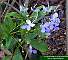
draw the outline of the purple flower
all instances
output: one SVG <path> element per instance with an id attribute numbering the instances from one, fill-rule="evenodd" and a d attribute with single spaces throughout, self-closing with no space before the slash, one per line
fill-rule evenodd
<path id="1" fill-rule="evenodd" d="M 49 33 L 50 31 L 50 29 L 49 28 L 45 28 L 45 32 Z"/>
<path id="2" fill-rule="evenodd" d="M 49 27 L 51 31 L 52 30 L 53 30 L 54 27 L 52 23 Z"/>
<path id="3" fill-rule="evenodd" d="M 21 28 L 24 29 L 30 30 L 31 28 L 31 26 L 27 24 L 23 25 L 22 24 Z"/>
<path id="4" fill-rule="evenodd" d="M 59 27 L 58 26 L 54 27 L 54 30 L 52 31 L 59 30 Z"/>
<path id="5" fill-rule="evenodd" d="M 37 50 L 33 50 L 31 51 L 35 54 L 37 54 Z"/>
<path id="6" fill-rule="evenodd" d="M 43 10 L 44 12 L 48 12 L 48 7 L 43 6 Z"/>
<path id="7" fill-rule="evenodd" d="M 53 13 L 55 14 L 51 15 L 50 19 L 51 23 L 51 25 L 55 26 L 59 26 L 60 20 L 58 17 L 58 14 L 57 13 Z M 55 16 L 55 17 L 54 18 L 54 16 Z"/>
<path id="8" fill-rule="evenodd" d="M 42 33 L 46 32 L 50 32 L 49 25 L 51 23 L 47 22 L 44 24 L 39 26 L 41 27 L 41 31 Z"/>
<path id="9" fill-rule="evenodd" d="M 52 15 L 53 17 L 53 19 L 58 17 L 58 13 L 56 12 Z"/>
<path id="10" fill-rule="evenodd" d="M 41 29 L 42 34 L 43 33 L 45 32 L 45 28 L 43 26 Z"/>
<path id="11" fill-rule="evenodd" d="M 59 18 L 61 19 L 63 17 L 64 13 L 63 9 L 62 11 L 61 9 L 59 12 Z"/>
<path id="12" fill-rule="evenodd" d="M 31 22 L 30 20 L 26 20 L 27 24 L 21 26 L 22 29 L 25 29 L 30 30 L 32 26 L 33 27 L 36 25 L 32 23 Z"/>
<path id="13" fill-rule="evenodd" d="M 51 19 L 53 18 L 49 19 L 52 21 L 48 22 L 47 22 L 40 26 L 41 28 L 41 32 L 43 33 L 47 32 L 45 33 L 49 33 L 51 30 L 55 30 L 53 31 L 58 30 L 59 30 L 59 26 L 58 28 L 60 21 L 60 19 L 59 18 L 55 18 Z"/>
<path id="14" fill-rule="evenodd" d="M 32 46 L 30 44 L 28 51 L 30 53 L 32 53 Z"/>

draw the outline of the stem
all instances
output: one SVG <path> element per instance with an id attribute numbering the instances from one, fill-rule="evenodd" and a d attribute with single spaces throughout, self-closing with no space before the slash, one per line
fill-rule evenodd
<path id="1" fill-rule="evenodd" d="M 7 8 L 8 10 L 8 6 L 6 6 L 1 16 L 2 20 L 4 16 L 4 13 L 5 15 Z M 9 3 L 9 1 L 11 0 L 8 0 L 8 5 Z"/>
<path id="2" fill-rule="evenodd" d="M 28 55 L 28 50 L 25 57 L 25 60 L 26 60 L 26 59 Z"/>

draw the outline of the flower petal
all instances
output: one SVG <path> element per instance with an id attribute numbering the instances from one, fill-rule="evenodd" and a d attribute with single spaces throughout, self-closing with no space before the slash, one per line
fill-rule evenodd
<path id="1" fill-rule="evenodd" d="M 48 27 L 52 30 L 54 27 L 55 26 L 51 25 Z"/>
<path id="2" fill-rule="evenodd" d="M 27 28 L 28 31 L 32 28 L 28 25 Z"/>
<path id="3" fill-rule="evenodd" d="M 59 30 L 59 27 L 54 27 L 54 31 L 57 30 Z"/>
<path id="4" fill-rule="evenodd" d="M 51 29 L 47 28 L 46 27 L 45 32 L 49 33 L 51 31 L 49 30 Z"/>
<path id="5" fill-rule="evenodd" d="M 34 27 L 36 25 L 32 23 L 28 25 L 32 26 L 30 27 Z"/>
<path id="6" fill-rule="evenodd" d="M 33 50 L 31 51 L 35 54 L 37 54 L 37 50 Z"/>
<path id="7" fill-rule="evenodd" d="M 27 25 L 22 25 L 21 27 L 22 29 L 26 29 L 27 27 Z"/>
<path id="8" fill-rule="evenodd" d="M 43 34 L 45 32 L 45 28 L 42 28 L 41 31 Z"/>
<path id="9" fill-rule="evenodd" d="M 57 18 L 58 17 L 58 13 L 55 12 L 53 15 L 53 18 Z"/>
<path id="10" fill-rule="evenodd" d="M 48 7 L 43 6 L 43 10 L 44 12 L 48 12 Z"/>
<path id="11" fill-rule="evenodd" d="M 26 20 L 26 21 L 27 24 L 31 24 L 31 21 L 30 20 Z"/>

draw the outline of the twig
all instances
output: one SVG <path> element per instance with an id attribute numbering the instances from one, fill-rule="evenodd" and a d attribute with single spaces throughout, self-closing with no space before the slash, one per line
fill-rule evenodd
<path id="1" fill-rule="evenodd" d="M 13 0 L 11 4 L 13 6 L 16 1 L 17 0 Z M 11 7 L 9 7 L 6 13 L 8 13 L 11 9 Z"/>
<path id="2" fill-rule="evenodd" d="M 6 55 L 11 56 L 12 56 L 12 54 L 9 50 L 4 48 L 5 47 L 1 47 L 1 49 Z"/>
<path id="3" fill-rule="evenodd" d="M 20 11 L 16 8 L 10 4 L 9 4 L 6 2 L 3 3 L 5 4 L 12 8 L 17 12 L 20 13 Z"/>
<path id="4" fill-rule="evenodd" d="M 4 14 L 5 14 L 8 7 L 9 6 L 6 6 L 1 16 L 2 20 L 4 16 Z M 8 0 L 8 4 L 9 2 L 11 0 Z"/>
<path id="5" fill-rule="evenodd" d="M 60 1 L 59 5 L 60 5 L 65 1 L 63 0 L 61 1 Z"/>
<path id="6" fill-rule="evenodd" d="M 26 59 L 28 55 L 28 50 L 25 57 L 25 60 L 26 60 Z"/>
<path id="7" fill-rule="evenodd" d="M 19 4 L 16 0 L 16 3 L 19 7 Z"/>

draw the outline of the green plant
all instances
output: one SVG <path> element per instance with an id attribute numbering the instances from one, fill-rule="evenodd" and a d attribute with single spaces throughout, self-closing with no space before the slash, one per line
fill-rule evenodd
<path id="1" fill-rule="evenodd" d="M 6 14 L 3 22 L 1 23 L 0 24 L 0 34 L 1 46 L 2 44 L 1 49 L 4 49 L 2 48 L 6 49 L 5 48 L 8 50 L 12 53 L 11 58 L 13 60 L 18 60 L 16 59 L 21 60 L 26 59 L 27 55 L 29 55 L 28 52 L 29 54 L 29 49 L 31 49 L 30 46 L 31 46 L 38 50 L 42 53 L 42 52 L 46 52 L 48 50 L 47 45 L 44 41 L 45 41 L 47 35 L 45 34 L 47 33 L 42 33 L 41 31 L 40 24 L 41 26 L 41 22 L 40 22 L 45 16 L 49 14 L 50 11 L 51 13 L 52 6 L 50 9 L 49 7 L 49 12 L 44 12 L 46 11 L 41 10 L 41 8 L 45 7 L 43 5 L 38 7 L 37 7 L 35 11 L 33 11 L 33 12 L 30 16 L 28 13 L 26 9 L 24 7 L 24 11 L 23 9 L 19 15 L 17 12 L 11 12 Z M 10 58 L 6 59 L 8 58 L 6 57 L 3 58 L 7 60 Z M 24 56 L 26 57 L 23 58 L 21 57 Z M 25 51 L 26 54 L 24 54 Z M 22 56 L 21 55 L 22 52 Z M 49 22 L 49 19 L 48 20 Z"/>
<path id="2" fill-rule="evenodd" d="M 3 45 L 3 48 L 7 48 L 7 50 L 11 51 L 13 54 L 13 59 L 16 60 L 18 55 L 21 57 L 20 54 L 21 56 L 20 51 L 17 55 L 15 52 L 16 51 L 19 51 L 19 47 L 21 47 L 21 49 L 24 45 L 25 43 L 27 46 L 28 41 L 29 43 L 30 44 L 35 48 L 41 51 L 42 52 L 48 51 L 47 50 L 47 46 L 44 42 L 45 36 L 44 38 L 45 34 L 44 35 L 40 32 L 39 23 L 36 27 L 35 25 L 35 28 L 32 28 L 32 30 L 27 31 L 29 30 L 24 30 L 19 27 L 24 24 L 25 24 L 25 23 L 27 19 L 31 19 L 32 21 L 35 20 L 36 20 L 35 23 L 37 21 L 38 23 L 39 18 L 40 17 L 36 15 L 40 15 L 42 18 L 42 11 L 38 11 L 40 12 L 33 12 L 31 16 L 29 18 L 28 13 L 24 14 L 26 13 L 19 14 L 16 12 L 11 12 L 6 14 L 4 19 L 3 23 L 0 23 L 0 34 Z M 18 59 L 21 60 L 23 59 Z M 42 40 L 43 38 L 43 42 Z M 15 51 L 14 50 L 15 47 Z M 44 17 L 44 14 L 43 15 Z M 22 41 L 19 41 L 20 40 Z"/>

